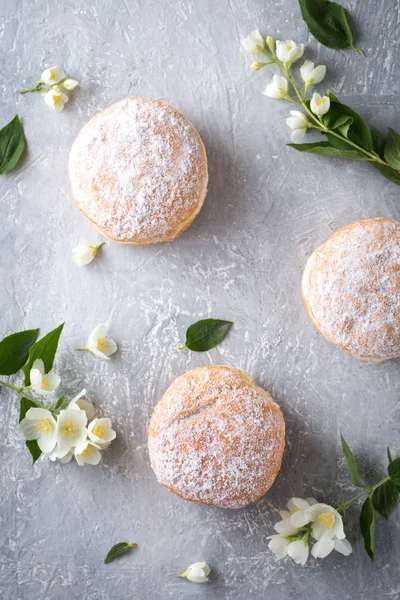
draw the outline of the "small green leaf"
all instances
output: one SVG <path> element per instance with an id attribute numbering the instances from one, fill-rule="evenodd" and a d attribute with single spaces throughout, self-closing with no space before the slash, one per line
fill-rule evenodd
<path id="1" fill-rule="evenodd" d="M 322 117 L 322 121 L 325 126 L 332 130 L 337 129 L 346 137 L 347 136 L 349 127 L 353 124 L 353 117 L 349 115 L 341 113 L 340 111 L 335 110 L 335 103 L 332 103 L 329 111 Z"/>
<path id="2" fill-rule="evenodd" d="M 32 459 L 34 464 L 41 455 L 42 453 L 40 449 L 36 440 L 30 440 L 25 442 L 27 447 L 31 453 Z M 20 406 L 20 410 L 19 421 L 20 423 L 24 417 L 25 419 L 26 412 L 31 408 L 37 407 L 35 406 L 37 405 L 25 397 L 21 397 Z"/>
<path id="3" fill-rule="evenodd" d="M 375 162 L 373 165 L 385 178 L 398 185 L 400 185 L 400 172 L 390 167 Z"/>
<path id="4" fill-rule="evenodd" d="M 56 410 L 60 408 L 63 404 L 65 400 L 65 397 L 63 396 L 61 396 L 57 401 L 55 405 L 54 406 L 54 410 Z"/>
<path id="5" fill-rule="evenodd" d="M 375 531 L 375 518 L 373 505 L 370 497 L 368 497 L 364 503 L 361 510 L 360 519 L 360 526 L 361 530 L 364 540 L 364 545 L 367 552 L 372 561 L 374 560 L 374 553 Z"/>
<path id="6" fill-rule="evenodd" d="M 340 49 L 348 47 L 353 47 L 353 37 L 348 20 L 347 13 L 343 7 L 336 3 L 328 0 L 299 0 L 300 7 L 302 16 L 312 34 L 320 43 L 329 48 L 334 49 Z"/>
<path id="7" fill-rule="evenodd" d="M 376 129 L 372 131 L 373 150 L 382 158 L 384 158 L 384 152 L 385 144 L 386 142 L 384 136 L 379 132 L 380 131 Z"/>
<path id="8" fill-rule="evenodd" d="M 38 329 L 19 332 L 6 337 L 0 342 L 0 375 L 11 375 L 17 373 L 24 365 L 28 359 L 30 348 L 35 342 L 39 334 L 39 329 Z"/>
<path id="9" fill-rule="evenodd" d="M 363 118 L 355 111 L 350 107 L 340 102 L 335 95 L 329 91 L 327 94 L 331 101 L 331 105 L 326 117 L 331 113 L 335 119 L 340 115 L 350 117 L 352 118 L 352 122 L 347 129 L 346 135 L 350 140 L 368 151 L 371 151 L 373 147 L 373 142 L 371 133 L 367 124 Z"/>
<path id="10" fill-rule="evenodd" d="M 356 460 L 352 451 L 345 440 L 341 432 L 340 436 L 342 447 L 342 449 L 348 465 L 350 473 L 350 479 L 354 486 L 359 487 L 364 487 L 361 481 L 358 471 Z"/>
<path id="11" fill-rule="evenodd" d="M 400 489 L 400 458 L 396 458 L 389 463 L 388 470 L 388 474 L 390 477 L 392 482 L 396 487 L 396 488 Z"/>
<path id="12" fill-rule="evenodd" d="M 218 345 L 224 338 L 233 324 L 234 322 L 216 319 L 204 319 L 193 324 L 187 329 L 185 345 L 177 349 L 187 348 L 193 351 L 200 352 L 206 351 L 211 349 Z"/>
<path id="13" fill-rule="evenodd" d="M 390 448 L 388 446 L 387 448 L 387 453 L 389 465 L 393 460 L 391 454 Z"/>
<path id="14" fill-rule="evenodd" d="M 389 166 L 397 170 L 400 170 L 400 135 L 395 131 L 391 128 L 389 128 L 389 133 L 386 142 L 384 150 L 384 157 Z"/>
<path id="15" fill-rule="evenodd" d="M 286 145 L 300 151 L 319 155 L 358 160 L 364 161 L 369 159 L 356 149 L 338 149 L 328 142 L 315 142 L 313 143 L 294 144 L 292 143 Z"/>
<path id="16" fill-rule="evenodd" d="M 50 332 L 31 347 L 29 354 L 29 359 L 23 370 L 24 371 L 25 379 L 24 384 L 26 386 L 30 385 L 30 371 L 35 360 L 42 359 L 45 367 L 45 372 L 47 373 L 52 369 L 56 352 L 57 350 L 59 339 L 64 326 L 62 323 L 60 326 Z"/>
<path id="17" fill-rule="evenodd" d="M 7 125 L 0 130 L 0 174 L 8 173 L 14 169 L 20 159 L 26 145 L 24 132 L 18 114 Z"/>
<path id="18" fill-rule="evenodd" d="M 393 511 L 397 507 L 399 495 L 398 491 L 392 482 L 389 480 L 384 483 L 380 486 L 374 490 L 371 500 L 374 507 L 376 511 L 380 514 L 386 519 L 388 519 Z"/>
<path id="19" fill-rule="evenodd" d="M 121 542 L 114 545 L 108 553 L 104 561 L 105 565 L 112 561 L 127 553 L 133 548 L 137 547 L 136 543 Z"/>

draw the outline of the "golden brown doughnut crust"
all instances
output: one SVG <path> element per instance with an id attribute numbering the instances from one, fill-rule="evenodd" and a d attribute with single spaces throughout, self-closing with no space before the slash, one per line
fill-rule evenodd
<path id="1" fill-rule="evenodd" d="M 355 357 L 375 362 L 400 357 L 400 223 L 384 218 L 378 218 L 358 221 L 337 231 L 309 258 L 303 276 L 302 287 L 303 297 L 311 319 L 318 330 L 329 340 Z"/>
<path id="2" fill-rule="evenodd" d="M 272 485 L 279 471 L 284 449 L 285 424 L 281 410 L 268 393 L 256 385 L 253 379 L 244 371 L 224 366 L 209 366 L 195 369 L 176 379 L 155 407 L 149 427 L 148 438 L 151 463 L 159 482 L 172 492 L 187 500 L 225 508 L 239 508 L 255 501 L 264 495 Z"/>
<path id="3" fill-rule="evenodd" d="M 144 98 L 129 98 L 116 103 L 94 117 L 86 124 L 78 135 L 71 149 L 69 161 L 69 171 L 71 187 L 76 204 L 85 217 L 95 225 L 101 233 L 113 241 L 134 245 L 142 245 L 174 240 L 190 225 L 200 210 L 206 196 L 208 177 L 206 153 L 200 137 L 195 128 L 179 110 L 163 102 Z"/>

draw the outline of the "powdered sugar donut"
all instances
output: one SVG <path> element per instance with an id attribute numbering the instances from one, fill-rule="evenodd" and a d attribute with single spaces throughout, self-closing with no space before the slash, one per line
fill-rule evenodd
<path id="1" fill-rule="evenodd" d="M 302 288 L 303 296 L 311 318 L 317 329 L 329 340 L 355 357 L 372 361 L 378 361 L 400 357 L 400 223 L 384 218 L 377 218 L 359 221 L 340 229 L 309 258 L 303 275 Z"/>
<path id="2" fill-rule="evenodd" d="M 279 471 L 283 454 L 285 426 L 281 410 L 268 393 L 256 385 L 253 379 L 244 371 L 224 366 L 208 366 L 192 370 L 175 380 L 154 409 L 149 428 L 148 439 L 151 463 L 159 482 L 177 495 L 187 500 L 225 508 L 239 508 L 255 501 L 265 494 L 272 485 Z"/>
<path id="3" fill-rule="evenodd" d="M 79 133 L 71 149 L 69 161 L 69 175 L 74 198 L 81 212 L 107 237 L 117 242 L 135 245 L 142 245 L 174 240 L 190 225 L 200 210 L 206 196 L 208 177 L 206 153 L 200 137 L 195 128 L 179 110 L 163 102 L 144 98 L 128 98 L 113 105 L 90 120 Z"/>

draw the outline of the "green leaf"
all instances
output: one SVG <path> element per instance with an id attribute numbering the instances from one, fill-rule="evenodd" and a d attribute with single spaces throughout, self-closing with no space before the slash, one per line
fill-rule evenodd
<path id="1" fill-rule="evenodd" d="M 374 490 L 371 500 L 374 507 L 376 511 L 380 514 L 386 519 L 388 519 L 393 511 L 397 507 L 399 495 L 398 491 L 392 482 L 389 480 L 384 483 L 380 486 Z"/>
<path id="2" fill-rule="evenodd" d="M 353 117 L 349 115 L 341 113 L 335 109 L 335 103 L 332 103 L 330 108 L 328 112 L 322 117 L 323 124 L 331 130 L 338 129 L 346 138 L 348 133 L 349 128 L 353 123 Z"/>
<path id="3" fill-rule="evenodd" d="M 391 128 L 389 128 L 389 133 L 386 142 L 384 150 L 384 157 L 387 163 L 393 168 L 400 171 L 400 135 Z"/>
<path id="4" fill-rule="evenodd" d="M 0 375 L 12 375 L 19 371 L 24 365 L 28 359 L 30 348 L 35 342 L 39 334 L 39 329 L 38 329 L 19 332 L 6 337 L 0 342 Z"/>
<path id="5" fill-rule="evenodd" d="M 112 561 L 128 552 L 133 548 L 137 547 L 136 543 L 121 542 L 114 545 L 108 553 L 104 561 L 105 565 Z"/>
<path id="6" fill-rule="evenodd" d="M 188 348 L 193 351 L 200 352 L 206 351 L 211 349 L 218 345 L 222 341 L 233 324 L 234 322 L 216 319 L 204 319 L 193 324 L 187 329 L 185 345 L 178 349 Z"/>
<path id="7" fill-rule="evenodd" d="M 400 185 L 400 172 L 390 167 L 375 162 L 373 165 L 385 178 L 398 185 Z"/>
<path id="8" fill-rule="evenodd" d="M 64 404 L 65 398 L 64 396 L 61 396 L 57 401 L 55 405 L 54 406 L 54 410 L 56 410 L 58 409 Z"/>
<path id="9" fill-rule="evenodd" d="M 396 459 L 390 462 L 388 468 L 388 473 L 390 477 L 392 482 L 396 487 L 396 488 L 400 489 L 400 458 L 396 458 Z"/>
<path id="10" fill-rule="evenodd" d="M 0 174 L 8 173 L 14 169 L 20 159 L 26 145 L 24 132 L 19 118 L 17 114 L 7 125 L 0 130 Z"/>
<path id="11" fill-rule="evenodd" d="M 62 324 L 42 338 L 31 347 L 29 355 L 29 359 L 23 370 L 24 371 L 25 379 L 24 384 L 26 386 L 30 385 L 30 371 L 35 360 L 42 359 L 45 367 L 45 372 L 47 373 L 52 369 L 56 352 L 57 350 L 59 339 L 64 326 L 64 324 Z"/>
<path id="12" fill-rule="evenodd" d="M 300 7 L 302 16 L 312 34 L 320 43 L 329 48 L 334 49 L 340 49 L 348 47 L 353 47 L 353 38 L 347 15 L 347 11 L 337 3 L 326 0 L 299 0 Z"/>
<path id="13" fill-rule="evenodd" d="M 340 102 L 331 92 L 326 92 L 331 101 L 331 106 L 326 116 L 328 121 L 328 115 L 332 114 L 332 119 L 334 118 L 338 119 L 339 115 L 350 117 L 352 118 L 352 123 L 347 128 L 346 136 L 355 143 L 368 151 L 371 151 L 373 147 L 373 142 L 371 133 L 367 124 L 363 118 L 355 111 L 350 107 Z"/>
<path id="14" fill-rule="evenodd" d="M 367 552 L 372 561 L 374 560 L 374 553 L 375 531 L 375 518 L 373 505 L 370 497 L 368 497 L 364 503 L 361 510 L 360 519 L 360 526 L 361 530 L 364 540 L 364 545 Z"/>
<path id="15" fill-rule="evenodd" d="M 326 156 L 332 156 L 342 158 L 358 160 L 367 160 L 369 159 L 356 149 L 340 149 L 335 147 L 328 142 L 316 142 L 312 143 L 294 144 L 291 143 L 286 145 L 299 151 L 304 152 Z"/>
<path id="16" fill-rule="evenodd" d="M 376 129 L 372 131 L 373 150 L 382 158 L 384 158 L 384 152 L 385 144 L 386 142 L 384 136 L 379 132 L 380 131 Z"/>
<path id="17" fill-rule="evenodd" d="M 387 447 L 387 452 L 388 460 L 389 464 L 393 461 L 389 447 Z"/>
<path id="18" fill-rule="evenodd" d="M 34 464 L 41 455 L 42 453 L 40 449 L 36 440 L 30 440 L 25 442 L 27 447 L 31 453 L 32 459 Z M 25 419 L 26 412 L 31 408 L 37 407 L 35 406 L 37 405 L 25 397 L 21 397 L 20 408 L 19 422 L 21 422 L 24 417 Z"/>
<path id="19" fill-rule="evenodd" d="M 342 447 L 342 449 L 348 465 L 350 473 L 350 479 L 354 486 L 359 487 L 364 487 L 361 481 L 359 474 L 357 465 L 356 460 L 353 453 L 341 433 L 340 436 Z"/>

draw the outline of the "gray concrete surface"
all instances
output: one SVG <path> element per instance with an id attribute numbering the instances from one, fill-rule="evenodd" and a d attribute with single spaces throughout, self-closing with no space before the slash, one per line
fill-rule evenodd
<path id="1" fill-rule="evenodd" d="M 248 600 L 288 600 L 400 599 L 399 511 L 387 522 L 378 517 L 376 562 L 372 566 L 362 546 L 356 508 L 348 512 L 347 532 L 355 551 L 349 559 L 336 555 L 302 568 L 290 562 L 276 563 L 266 544 L 279 510 L 293 494 L 337 502 L 353 493 L 339 446 L 339 433 L 342 429 L 361 462 L 362 474 L 377 478 L 385 466 L 386 445 L 400 453 L 399 361 L 372 365 L 352 359 L 319 337 L 308 319 L 300 294 L 301 272 L 309 254 L 336 229 L 359 218 L 381 216 L 400 219 L 400 189 L 365 164 L 302 155 L 286 148 L 288 105 L 267 99 L 261 92 L 273 73 L 250 74 L 248 56 L 240 49 L 240 38 L 257 26 L 266 34 L 307 42 L 306 57 L 328 65 L 327 85 L 375 126 L 400 128 L 398 63 L 400 56 L 398 0 L 345 1 L 355 18 L 358 44 L 368 56 L 326 50 L 311 39 L 300 17 L 297 0 L 93 0 L 89 1 L 0 0 L 0 103 L 1 125 L 20 113 L 29 145 L 25 160 L 13 174 L 0 177 L 1 334 L 39 325 L 44 333 L 66 320 L 57 361 L 63 391 L 71 397 L 85 385 L 100 407 L 114 422 L 119 436 L 97 468 L 39 462 L 34 468 L 16 430 L 18 411 L 16 397 L 1 389 L 1 435 L 0 597 L 5 600 L 122 600 L 191 599 Z M 210 164 L 209 193 L 200 216 L 177 242 L 140 249 L 107 244 L 101 257 L 85 270 L 74 266 L 70 250 L 79 243 L 94 243 L 102 239 L 73 205 L 67 175 L 68 151 L 79 128 L 95 113 L 129 94 L 164 99 L 186 113 L 203 136 Z M 287 421 L 287 445 L 282 470 L 271 492 L 254 506 L 236 512 L 187 504 L 160 487 L 150 467 L 145 434 L 153 406 L 175 377 L 196 366 L 221 363 L 240 367 L 251 373 L 280 402 Z M 39 95 L 17 96 L 17 90 L 36 81 L 44 67 L 59 64 L 82 84 L 61 115 L 48 111 Z M 224 343 L 205 355 L 173 350 L 189 323 L 206 316 L 232 319 L 236 325 Z M 107 321 L 121 350 L 107 363 L 74 351 L 98 322 Z M 207 560 L 216 574 L 210 585 L 194 586 L 174 577 L 195 560 Z M 124 539 L 138 542 L 138 551 L 106 567 L 102 560 L 112 544 Z"/>

